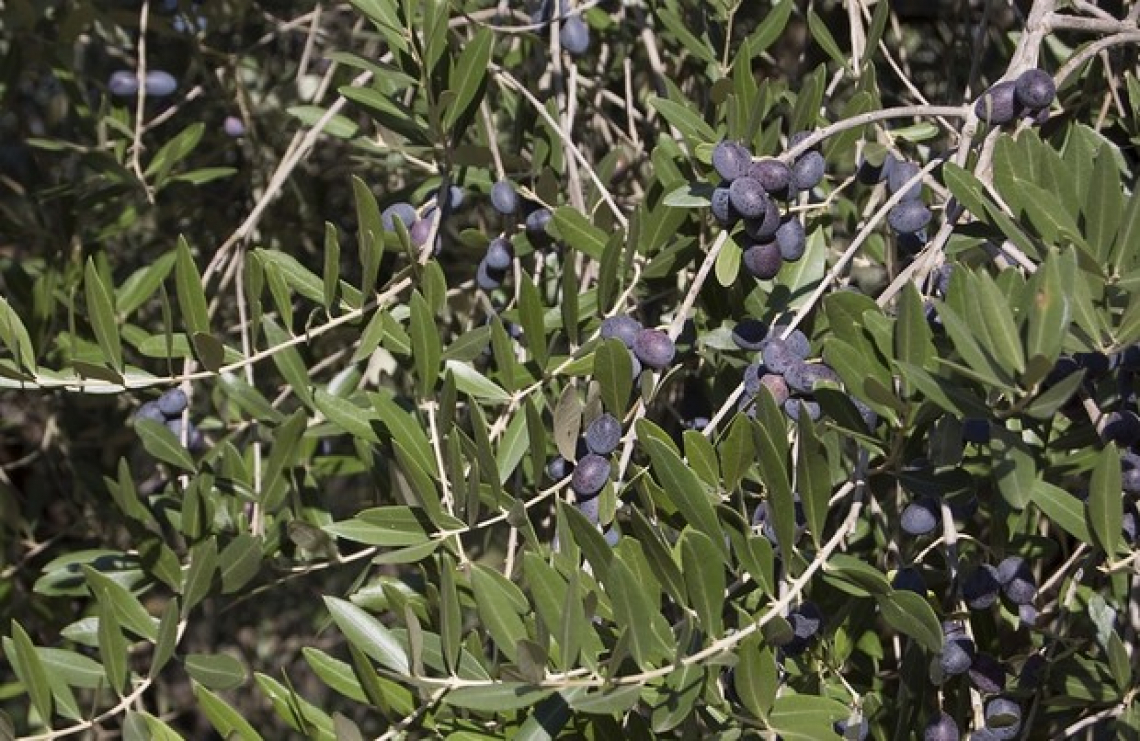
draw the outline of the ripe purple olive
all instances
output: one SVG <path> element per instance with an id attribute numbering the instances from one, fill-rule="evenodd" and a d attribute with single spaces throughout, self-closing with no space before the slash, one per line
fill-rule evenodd
<path id="1" fill-rule="evenodd" d="M 779 193 L 787 190 L 792 179 L 792 170 L 787 164 L 776 158 L 764 158 L 750 163 L 747 172 L 748 176 L 757 180 L 768 193 Z"/>
<path id="2" fill-rule="evenodd" d="M 1034 110 L 1044 109 L 1051 105 L 1056 95 L 1056 86 L 1052 77 L 1042 69 L 1027 69 L 1017 79 L 1015 85 L 1015 95 L 1018 103 L 1026 108 Z"/>
<path id="3" fill-rule="evenodd" d="M 161 70 L 151 70 L 146 73 L 144 81 L 144 88 L 148 96 L 159 97 L 164 97 L 171 94 L 176 90 L 178 85 L 175 77 L 168 72 Z"/>
<path id="4" fill-rule="evenodd" d="M 610 476 L 610 464 L 609 460 L 599 455 L 591 453 L 584 456 L 578 461 L 571 478 L 571 488 L 581 501 L 595 497 L 604 487 Z"/>
<path id="5" fill-rule="evenodd" d="M 989 564 L 981 564 L 968 573 L 962 583 L 961 590 L 963 599 L 969 608 L 973 610 L 983 610 L 989 608 L 997 601 L 1000 585 L 996 568 Z"/>
<path id="6" fill-rule="evenodd" d="M 507 239 L 500 237 L 490 240 L 484 260 L 490 270 L 505 271 L 510 268 L 514 255 L 513 247 Z"/>
<path id="7" fill-rule="evenodd" d="M 188 399 L 184 391 L 178 387 L 167 391 L 162 394 L 157 401 L 157 405 L 162 414 L 168 418 L 178 417 L 187 407 L 188 403 Z"/>
<path id="8" fill-rule="evenodd" d="M 138 80 L 137 75 L 134 71 L 126 70 L 119 70 L 112 73 L 108 82 L 108 89 L 112 95 L 120 97 L 127 97 L 137 95 L 138 89 Z"/>
<path id="9" fill-rule="evenodd" d="M 711 198 L 711 211 L 717 222 L 723 226 L 731 226 L 741 217 L 732 205 L 729 188 L 727 184 L 723 184 L 714 189 Z"/>
<path id="10" fill-rule="evenodd" d="M 1012 122 L 1019 115 L 1021 108 L 1015 96 L 1016 81 L 1004 81 L 996 84 L 980 96 L 974 106 L 975 114 L 982 120 L 992 125 L 999 126 Z"/>
<path id="11" fill-rule="evenodd" d="M 765 323 L 755 319 L 746 318 L 738 322 L 732 331 L 732 340 L 740 349 L 750 351 L 758 351 L 769 330 Z"/>
<path id="12" fill-rule="evenodd" d="M 775 233 L 775 240 L 783 260 L 790 262 L 798 261 L 804 254 L 806 246 L 806 235 L 802 221 L 796 216 L 787 216 L 780 224 Z"/>
<path id="13" fill-rule="evenodd" d="M 745 175 L 752 161 L 750 152 L 741 143 L 731 140 L 723 140 L 713 147 L 712 162 L 714 168 L 722 179 L 730 182 Z"/>
<path id="14" fill-rule="evenodd" d="M 525 228 L 528 234 L 535 235 L 545 235 L 547 225 L 553 217 L 549 209 L 543 208 L 538 208 L 527 215 L 525 222 Z"/>
<path id="15" fill-rule="evenodd" d="M 245 134 L 246 128 L 242 119 L 236 116 L 227 116 L 223 122 L 223 131 L 229 136 L 233 138 L 239 138 Z"/>
<path id="16" fill-rule="evenodd" d="M 385 208 L 381 215 L 381 221 L 383 228 L 387 231 L 395 231 L 395 220 L 401 221 L 405 227 L 410 229 L 418 217 L 415 207 L 406 202 L 397 202 Z"/>
<path id="17" fill-rule="evenodd" d="M 587 447 L 591 453 L 599 455 L 608 455 L 616 449 L 621 440 L 622 428 L 620 421 L 610 413 L 604 413 L 592 421 L 587 427 L 584 434 Z"/>
<path id="18" fill-rule="evenodd" d="M 924 730 L 923 741 L 959 741 L 960 737 L 960 732 L 956 723 L 953 718 L 944 712 L 941 713 L 929 721 Z"/>
<path id="19" fill-rule="evenodd" d="M 913 536 L 924 535 L 934 530 L 939 524 L 941 517 L 941 511 L 939 502 L 931 496 L 922 496 L 908 504 L 901 514 L 900 525 L 904 532 Z"/>
<path id="20" fill-rule="evenodd" d="M 519 198 L 513 183 L 508 179 L 503 179 L 495 183 L 492 187 L 490 194 L 492 205 L 496 211 L 505 216 L 513 215 L 518 211 L 519 205 Z"/>
<path id="21" fill-rule="evenodd" d="M 744 221 L 745 230 L 749 237 L 759 242 L 771 241 L 776 236 L 781 225 L 781 215 L 778 207 L 772 199 L 767 198 L 764 214 L 759 217 L 746 219 Z"/>
<path id="22" fill-rule="evenodd" d="M 888 213 L 887 220 L 892 229 L 899 234 L 913 234 L 923 229 L 930 221 L 932 217 L 931 212 L 927 206 L 919 200 L 906 200 L 895 205 Z"/>
<path id="23" fill-rule="evenodd" d="M 748 177 L 742 177 L 733 181 L 729 188 L 730 203 L 740 215 L 746 218 L 756 218 L 765 216 L 768 206 L 768 195 L 758 180 Z"/>
<path id="24" fill-rule="evenodd" d="M 602 339 L 618 338 L 630 349 L 633 349 L 637 334 L 643 329 L 641 323 L 627 315 L 614 315 L 603 320 L 600 330 L 600 335 Z"/>
<path id="25" fill-rule="evenodd" d="M 582 55 L 588 50 L 590 41 L 589 27 L 579 15 L 575 14 L 568 17 L 563 20 L 559 36 L 560 45 L 572 56 L 577 57 Z"/>
<path id="26" fill-rule="evenodd" d="M 825 170 L 825 161 L 822 154 L 817 151 L 809 151 L 800 156 L 792 166 L 792 172 L 791 185 L 795 188 L 802 191 L 811 189 L 817 186 L 823 179 Z"/>
<path id="27" fill-rule="evenodd" d="M 760 280 L 770 280 L 778 274 L 783 262 L 779 247 L 774 241 L 754 245 L 745 250 L 742 255 L 743 262 L 745 267 L 751 275 Z"/>
<path id="28" fill-rule="evenodd" d="M 641 362 L 645 365 L 656 370 L 661 370 L 669 366 L 675 355 L 675 344 L 668 334 L 660 330 L 654 329 L 642 329 L 637 333 L 633 345 L 633 351 Z"/>

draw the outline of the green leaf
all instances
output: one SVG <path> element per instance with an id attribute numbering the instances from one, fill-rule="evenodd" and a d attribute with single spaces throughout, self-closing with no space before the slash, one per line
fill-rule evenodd
<path id="1" fill-rule="evenodd" d="M 453 374 L 457 388 L 475 399 L 500 403 L 508 403 L 512 397 L 498 385 L 467 363 L 449 359 L 445 361 L 444 365 L 447 371 Z"/>
<path id="2" fill-rule="evenodd" d="M 1130 197 L 1123 217 L 1119 226 L 1111 257 L 1110 265 L 1112 273 L 1118 275 L 1126 272 L 1135 265 L 1140 254 L 1140 248 L 1137 244 L 1140 240 L 1140 189 L 1134 189 Z"/>
<path id="3" fill-rule="evenodd" d="M 155 641 L 157 637 L 156 622 L 137 598 L 125 587 L 107 575 L 85 564 L 81 569 L 92 593 L 101 602 L 107 602 L 114 607 L 119 622 L 136 634 L 150 641 Z"/>
<path id="4" fill-rule="evenodd" d="M 823 531 L 828 509 L 828 504 L 831 494 L 830 470 L 826 446 L 819 437 L 813 422 L 805 415 L 799 422 L 800 439 L 796 463 L 797 489 L 800 493 L 805 516 L 813 542 L 819 547 L 824 539 Z"/>
<path id="5" fill-rule="evenodd" d="M 683 135 L 694 143 L 705 142 L 714 142 L 718 140 L 716 133 L 709 124 L 694 111 L 689 102 L 682 103 L 669 99 L 657 97 L 650 97 L 648 102 L 650 106 L 680 131 Z"/>
<path id="6" fill-rule="evenodd" d="M 413 293 L 410 305 L 411 317 L 409 329 L 412 340 L 413 358 L 416 369 L 418 393 L 422 398 L 430 397 L 439 377 L 441 358 L 441 342 L 439 332 L 426 301 L 417 290 Z"/>
<path id="7" fill-rule="evenodd" d="M 99 662 L 81 654 L 70 650 L 48 647 L 36 647 L 36 651 L 49 677 L 59 678 L 69 686 L 92 690 L 107 686 L 104 669 Z"/>
<path id="8" fill-rule="evenodd" d="M 340 258 L 340 247 L 336 227 L 327 221 L 325 227 L 324 254 L 323 283 L 323 303 L 327 311 L 331 311 L 337 300 L 339 286 Z"/>
<path id="9" fill-rule="evenodd" d="M 986 204 L 989 199 L 985 192 L 984 186 L 973 173 L 951 162 L 945 162 L 942 167 L 943 178 L 947 186 L 955 198 L 961 203 L 963 207 L 977 218 L 985 219 L 987 214 Z"/>
<path id="10" fill-rule="evenodd" d="M 826 23 L 819 17 L 813 9 L 809 7 L 808 12 L 808 25 L 811 35 L 828 56 L 842 69 L 848 68 L 849 56 L 840 49 L 834 37 L 829 30 Z"/>
<path id="11" fill-rule="evenodd" d="M 499 713 L 533 707 L 555 691 L 550 688 L 544 688 L 518 682 L 497 682 L 493 685 L 483 686 L 461 687 L 444 695 L 441 701 L 450 706 L 477 711 Z"/>
<path id="12" fill-rule="evenodd" d="M 180 236 L 176 250 L 175 272 L 178 303 L 182 313 L 183 321 L 189 335 L 198 332 L 210 334 L 208 306 L 203 288 L 202 281 L 185 237 Z"/>
<path id="13" fill-rule="evenodd" d="M 592 224 L 582 213 L 571 207 L 565 206 L 554 209 L 552 223 L 557 237 L 574 249 L 596 260 L 601 260 L 606 247 L 607 237 L 606 233 Z"/>
<path id="14" fill-rule="evenodd" d="M 1084 503 L 1068 492 L 1053 485 L 1042 481 L 1033 488 L 1032 502 L 1048 517 L 1050 521 L 1071 535 L 1083 542 L 1092 545 L 1093 541 L 1086 518 Z"/>
<path id="15" fill-rule="evenodd" d="M 358 228 L 358 249 L 362 268 L 361 291 L 364 298 L 373 295 L 376 286 L 379 268 L 384 249 L 383 224 L 379 207 L 375 197 L 368 186 L 358 177 L 353 174 L 352 185 Z M 382 316 L 382 312 L 377 312 L 377 316 Z"/>
<path id="16" fill-rule="evenodd" d="M 127 665 L 128 651 L 127 643 L 120 628 L 114 608 L 107 601 L 100 601 L 98 611 L 99 622 L 97 631 L 100 655 L 110 688 L 121 697 L 127 689 L 128 669 Z"/>
<path id="17" fill-rule="evenodd" d="M 1123 497 L 1121 477 L 1120 453 L 1114 442 L 1109 442 L 1099 454 L 1091 474 L 1087 504 L 1088 517 L 1096 543 L 1110 556 L 1115 555 L 1122 545 L 1122 535 Z"/>
<path id="18" fill-rule="evenodd" d="M 443 127 L 452 131 L 452 140 L 458 142 L 466 132 L 462 128 L 455 128 L 456 123 L 470 117 L 470 112 L 482 99 L 487 79 L 495 35 L 488 27 L 477 27 L 474 37 L 464 45 L 463 50 L 456 61 L 450 77 L 450 89 L 455 95 L 448 105 L 443 118 Z"/>
<path id="19" fill-rule="evenodd" d="M 895 325 L 894 345 L 897 359 L 916 366 L 925 367 L 936 355 L 930 326 L 925 314 L 922 297 L 913 283 L 907 283 L 899 296 L 898 309 L 898 319 Z"/>
<path id="20" fill-rule="evenodd" d="M 210 592 L 218 562 L 216 537 L 212 536 L 192 547 L 190 553 L 190 564 L 184 579 L 183 590 L 182 618 L 185 619 L 193 608 Z"/>
<path id="21" fill-rule="evenodd" d="M 761 718 L 766 717 L 774 702 L 779 684 L 779 671 L 772 648 L 763 645 L 759 636 L 754 634 L 743 641 L 738 651 L 738 662 L 733 675 L 735 689 L 745 707 L 754 715 Z"/>
<path id="22" fill-rule="evenodd" d="M 234 593 L 250 582 L 260 571 L 263 556 L 261 542 L 247 533 L 240 533 L 226 545 L 219 555 L 220 573 L 223 594 Z"/>
<path id="23" fill-rule="evenodd" d="M 825 565 L 825 572 L 828 581 L 838 588 L 859 597 L 882 595 L 891 592 L 890 584 L 885 575 L 874 566 L 855 557 L 844 554 L 834 554 Z"/>
<path id="24" fill-rule="evenodd" d="M 659 634 L 657 623 L 664 623 L 656 600 L 647 591 L 648 585 L 641 581 L 623 560 L 614 558 L 606 578 L 607 590 L 610 594 L 616 623 L 628 636 L 630 651 L 634 660 L 642 670 L 650 670 L 656 661 L 668 652 Z"/>
<path id="25" fill-rule="evenodd" d="M 755 443 L 757 448 L 760 471 L 768 493 L 769 516 L 772 518 L 782 556 L 785 563 L 791 562 L 793 556 L 795 543 L 795 523 L 794 500 L 786 457 L 786 444 L 783 429 L 770 430 L 768 426 L 760 422 L 758 413 L 758 420 L 753 426 Z M 765 392 L 759 396 L 766 403 L 774 405 L 769 394 Z"/>
<path id="26" fill-rule="evenodd" d="M 716 64 L 717 60 L 706 39 L 699 38 L 690 31 L 676 11 L 666 5 L 658 5 L 654 7 L 656 17 L 668 31 L 671 35 L 675 37 L 688 52 L 709 65 Z"/>
<path id="27" fill-rule="evenodd" d="M 369 407 L 362 407 L 348 400 L 317 388 L 313 396 L 314 405 L 331 422 L 339 427 L 348 434 L 372 444 L 379 444 L 380 440 L 373 428 L 371 422 L 376 419 L 375 411 Z"/>
<path id="28" fill-rule="evenodd" d="M 12 639 L 3 638 L 4 652 L 19 680 L 27 692 L 38 714 L 47 722 L 52 716 L 52 694 L 47 672 L 30 638 L 20 623 L 14 619 L 11 624 Z"/>
<path id="29" fill-rule="evenodd" d="M 660 441 L 651 428 L 655 427 L 648 420 L 642 419 L 637 422 L 637 435 L 642 447 L 650 456 L 654 473 L 666 494 L 687 522 L 710 537 L 722 555 L 727 555 L 721 527 L 715 511 L 713 501 L 705 486 L 696 475 L 669 446 Z"/>
<path id="30" fill-rule="evenodd" d="M 994 476 L 997 481 L 999 490 L 1009 506 L 1016 510 L 1022 510 L 1031 499 L 1038 480 L 1036 464 L 1032 451 L 1027 443 L 1022 440 L 1020 432 L 1003 429 L 994 430 L 991 443 Z"/>
<path id="31" fill-rule="evenodd" d="M 780 0 L 765 16 L 745 42 L 748 54 L 746 58 L 751 58 L 759 55 L 780 38 L 783 33 L 795 4 L 794 0 Z"/>
<path id="32" fill-rule="evenodd" d="M 247 675 L 246 670 L 241 661 L 227 654 L 220 653 L 214 654 L 206 654 L 192 653 L 185 656 L 184 665 L 187 672 L 196 682 L 209 689 L 216 690 L 224 690 L 233 689 L 244 683 Z"/>
<path id="33" fill-rule="evenodd" d="M 112 295 L 95 265 L 93 258 L 89 257 L 85 267 L 84 283 L 88 316 L 100 348 L 107 363 L 115 370 L 121 372 L 123 368 L 122 348 L 116 321 Z"/>
<path id="34" fill-rule="evenodd" d="M 178 597 L 173 597 L 167 602 L 158 626 L 154 652 L 150 665 L 148 676 L 152 679 L 158 676 L 174 654 L 178 640 L 179 614 L 180 616 Z"/>
<path id="35" fill-rule="evenodd" d="M 892 628 L 912 638 L 928 651 L 936 654 L 942 650 L 943 640 L 943 633 L 940 622 L 927 601 L 922 596 L 906 590 L 898 590 L 884 595 L 877 595 L 876 599 L 883 617 Z"/>
<path id="36" fill-rule="evenodd" d="M 517 648 L 518 641 L 525 639 L 528 634 L 521 615 L 530 611 L 530 605 L 518 587 L 498 573 L 482 565 L 476 565 L 471 574 L 472 587 L 481 624 L 485 627 L 498 648 L 509 659 L 514 661 L 518 655 Z"/>
<path id="37" fill-rule="evenodd" d="M 228 739 L 236 737 L 242 741 L 261 741 L 262 737 L 258 733 L 241 714 L 212 692 L 198 683 L 192 683 L 192 687 L 198 706 L 214 728 L 222 737 Z"/>
<path id="38" fill-rule="evenodd" d="M 817 741 L 834 737 L 833 725 L 836 721 L 847 718 L 850 713 L 849 707 L 827 697 L 803 694 L 783 694 L 775 699 L 768 717 L 770 729 L 779 733 L 785 741 Z"/>
<path id="39" fill-rule="evenodd" d="M 198 122 L 190 125 L 161 147 L 148 164 L 144 174 L 147 179 L 153 177 L 156 186 L 162 186 L 173 167 L 183 160 L 196 148 L 204 133 L 205 123 Z"/>
<path id="40" fill-rule="evenodd" d="M 1087 237 L 1093 253 L 1101 264 L 1106 264 L 1111 253 L 1123 215 L 1124 207 L 1124 193 L 1111 147 L 1105 143 L 1098 151 L 1093 166 L 1089 189 L 1085 192 L 1084 211 Z"/>
<path id="41" fill-rule="evenodd" d="M 394 547 L 417 545 L 429 541 L 435 528 L 423 509 L 394 505 L 365 509 L 354 518 L 324 525 L 322 529 L 335 537 L 372 545 Z"/>
<path id="42" fill-rule="evenodd" d="M 35 355 L 29 334 L 19 316 L 4 297 L 0 296 L 0 339 L 13 355 L 18 365 L 24 368 L 30 373 L 35 374 L 36 370 Z"/>
<path id="43" fill-rule="evenodd" d="M 519 289 L 519 313 L 527 348 L 540 370 L 545 370 L 548 354 L 544 320 L 545 310 L 538 289 L 535 285 L 533 279 L 524 271 L 520 271 Z"/>
<path id="44" fill-rule="evenodd" d="M 562 457 L 568 461 L 576 461 L 577 440 L 582 427 L 582 404 L 575 386 L 571 383 L 564 387 L 554 411 L 553 424 L 553 431 L 555 444 Z"/>
<path id="45" fill-rule="evenodd" d="M 594 375 L 600 386 L 602 399 L 609 412 L 619 419 L 623 419 L 629 406 L 630 394 L 633 386 L 631 353 L 622 341 L 614 337 L 602 342 L 595 351 L 594 364 Z"/>
<path id="46" fill-rule="evenodd" d="M 408 658 L 403 646 L 383 624 L 359 607 L 348 601 L 326 595 L 322 598 L 334 621 L 349 642 L 365 654 L 390 670 L 405 675 L 409 672 Z"/>
<path id="47" fill-rule="evenodd" d="M 725 567 L 722 554 L 709 536 L 697 530 L 687 528 L 682 532 L 680 542 L 684 577 L 690 605 L 696 612 L 707 639 L 714 640 L 723 632 L 722 613 L 726 603 L 725 585 Z"/>
<path id="48" fill-rule="evenodd" d="M 1014 382 L 992 356 L 981 347 L 975 337 L 974 330 L 945 303 L 939 303 L 938 312 L 957 352 L 961 354 L 967 365 L 967 369 L 981 381 L 999 388 L 1010 390 L 1014 387 Z M 952 366 L 947 361 L 943 361 L 944 365 Z"/>

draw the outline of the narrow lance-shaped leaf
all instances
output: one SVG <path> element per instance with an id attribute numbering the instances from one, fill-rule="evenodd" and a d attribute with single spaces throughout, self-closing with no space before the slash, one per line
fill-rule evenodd
<path id="1" fill-rule="evenodd" d="M 188 334 L 199 332 L 208 334 L 210 332 L 208 306 L 200 275 L 194 261 L 189 245 L 184 237 L 179 236 L 175 269 L 178 302 Z"/>
<path id="2" fill-rule="evenodd" d="M 413 293 L 411 301 L 411 316 L 409 329 L 412 340 L 414 361 L 416 369 L 418 393 L 422 398 L 430 397 L 439 377 L 442 354 L 440 336 L 429 307 L 419 291 Z"/>
<path id="3" fill-rule="evenodd" d="M 50 719 L 53 705 L 51 689 L 47 673 L 28 634 L 18 621 L 13 620 L 11 625 L 12 635 L 11 639 L 5 638 L 3 642 L 6 655 L 15 671 L 17 677 L 28 693 L 36 710 L 43 719 Z"/>
<path id="4" fill-rule="evenodd" d="M 828 503 L 831 492 L 829 466 L 826 447 L 820 439 L 814 423 L 804 414 L 799 423 L 800 438 L 796 464 L 796 481 L 809 531 L 813 541 L 818 547 L 824 539 L 823 529 L 827 514 Z"/>
<path id="5" fill-rule="evenodd" d="M 1122 534 L 1123 498 L 1121 480 L 1120 454 L 1115 444 L 1110 442 L 1099 454 L 1090 479 L 1087 506 L 1091 529 L 1098 545 L 1110 556 L 1114 555 L 1119 548 Z"/>
<path id="6" fill-rule="evenodd" d="M 331 313 L 338 296 L 340 265 L 340 246 L 336 227 L 330 223 L 326 222 L 325 227 L 323 283 L 323 297 L 325 309 Z"/>
<path id="7" fill-rule="evenodd" d="M 31 373 L 35 373 L 36 367 L 34 351 L 28 332 L 19 316 L 7 301 L 0 295 L 0 338 L 16 359 L 17 364 Z"/>
<path id="8" fill-rule="evenodd" d="M 96 267 L 92 258 L 88 258 L 85 268 L 84 284 L 88 316 L 98 344 L 108 364 L 117 371 L 121 371 L 123 367 L 122 350 L 111 292 Z"/>
<path id="9" fill-rule="evenodd" d="M 710 537 L 697 530 L 686 529 L 681 536 L 681 551 L 684 577 L 690 605 L 696 612 L 705 633 L 709 639 L 716 639 L 723 631 L 722 613 L 725 605 L 725 566 L 722 555 Z"/>

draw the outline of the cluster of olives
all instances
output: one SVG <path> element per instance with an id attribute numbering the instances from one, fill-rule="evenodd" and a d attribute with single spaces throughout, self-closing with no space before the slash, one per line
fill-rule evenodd
<path id="1" fill-rule="evenodd" d="M 1021 723 L 1021 710 L 1016 702 L 999 694 L 1005 691 L 1006 667 L 988 654 L 976 652 L 975 646 L 960 622 L 950 621 L 943 623 L 944 647 L 940 656 L 935 659 L 932 673 L 944 679 L 966 673 L 974 687 L 984 695 L 992 696 L 985 705 L 985 726 L 973 732 L 972 738 L 1009 739 L 1017 736 Z M 927 723 L 923 737 L 928 741 L 948 741 L 959 738 L 959 730 L 953 718 L 941 711 Z M 1029 686 L 1036 681 L 1032 674 L 1038 670 L 1042 658 L 1035 656 L 1025 662 L 1022 672 L 1022 684 Z"/>
<path id="2" fill-rule="evenodd" d="M 620 444 L 623 432 L 621 422 L 610 413 L 603 413 L 589 423 L 580 437 L 577 448 L 577 464 L 572 464 L 559 454 L 548 463 L 546 471 L 550 479 L 561 480 L 570 475 L 570 486 L 575 495 L 575 505 L 591 523 L 598 524 L 600 519 L 600 503 L 599 496 L 611 476 L 611 456 Z M 616 542 L 618 533 L 611 528 L 604 533 L 608 541 Z"/>
<path id="3" fill-rule="evenodd" d="M 676 348 L 673 339 L 664 331 L 652 328 L 646 328 L 635 319 L 627 315 L 614 315 L 603 320 L 600 329 L 600 338 L 605 339 L 619 339 L 630 352 L 632 374 L 635 379 L 639 377 L 644 367 L 659 371 L 666 369 L 672 364 L 676 354 Z"/>
<path id="4" fill-rule="evenodd" d="M 145 95 L 149 97 L 164 97 L 173 93 L 178 87 L 176 78 L 168 72 L 161 70 L 148 70 L 145 75 L 143 83 Z M 137 95 L 139 88 L 138 77 L 136 72 L 129 70 L 119 70 L 112 73 L 108 82 L 108 89 L 111 94 L 118 97 L 132 97 Z"/>
<path id="5" fill-rule="evenodd" d="M 1053 78 L 1045 71 L 1038 69 L 1028 69 L 1015 80 L 1002 81 L 994 85 L 981 95 L 975 103 L 974 110 L 979 119 L 996 126 L 1008 124 L 1020 118 L 1029 118 L 1041 123 L 1047 115 L 1049 107 L 1055 98 L 1056 88 Z"/>
<path id="6" fill-rule="evenodd" d="M 507 276 L 515 255 L 513 243 L 505 231 L 499 236 L 491 240 L 483 257 L 479 262 L 476 273 L 476 284 L 482 290 L 489 292 L 499 287 Z M 503 179 L 496 182 L 491 188 L 490 195 L 492 207 L 505 218 L 516 218 L 524 208 L 524 203 L 517 191 L 515 184 L 509 179 Z M 530 239 L 539 240 L 545 238 L 547 225 L 553 217 L 549 209 L 540 206 L 530 208 L 523 221 L 524 229 Z"/>
<path id="7" fill-rule="evenodd" d="M 889 191 L 892 195 L 899 193 L 907 183 L 919 174 L 921 169 L 917 164 L 908 160 L 898 158 L 888 151 L 879 163 L 866 155 L 860 162 L 856 177 L 865 184 L 886 183 Z M 901 236 L 909 236 L 921 234 L 932 218 L 932 213 L 923 200 L 923 184 L 919 182 L 910 187 L 902 194 L 901 199 L 888 213 L 887 220 L 892 230 Z M 917 237 L 918 242 L 925 242 L 925 236 Z"/>
<path id="8" fill-rule="evenodd" d="M 791 214 L 782 214 L 776 201 L 788 201 L 801 191 L 810 190 L 821 182 L 824 174 L 824 158 L 817 149 L 810 149 L 799 156 L 791 166 L 776 158 L 753 159 L 751 152 L 740 142 L 724 139 L 713 148 L 712 163 L 722 181 L 713 191 L 711 198 L 711 211 L 718 223 L 729 230 L 740 220 L 744 225 L 743 265 L 757 279 L 766 280 L 775 278 L 784 262 L 796 262 L 803 256 L 806 246 L 806 237 L 802 220 Z M 791 147 L 803 140 L 807 132 L 792 137 Z"/>
<path id="9" fill-rule="evenodd" d="M 412 246 L 418 248 L 426 244 L 438 219 L 440 198 L 446 198 L 448 214 L 457 211 L 465 202 L 466 194 L 463 188 L 452 184 L 443 192 L 435 193 L 428 197 L 419 209 L 408 202 L 400 201 L 387 206 L 381 213 L 381 226 L 386 231 L 395 231 L 398 220 L 407 231 Z M 433 247 L 433 255 L 438 255 L 441 249 L 442 241 L 437 229 L 436 237 Z"/>
<path id="10" fill-rule="evenodd" d="M 182 416 L 188 405 L 188 398 L 182 390 L 177 388 L 166 391 L 156 400 L 146 402 L 139 407 L 135 414 L 135 420 L 147 419 L 164 424 L 178 439 L 182 440 L 183 426 Z M 196 451 L 204 448 L 204 439 L 201 433 L 191 421 L 187 428 L 187 446 L 189 450 Z"/>
<path id="11" fill-rule="evenodd" d="M 841 387 L 841 379 L 835 371 L 822 361 L 808 361 L 811 354 L 809 339 L 797 328 L 782 338 L 776 330 L 771 333 L 762 321 L 746 319 L 738 323 L 732 333 L 733 341 L 743 350 L 759 352 L 759 362 L 753 362 L 744 369 L 744 393 L 739 403 L 740 409 L 751 415 L 755 414 L 755 398 L 762 388 L 767 388 L 776 402 L 790 419 L 798 420 L 803 413 L 815 422 L 822 414 L 821 407 L 814 397 L 815 388 L 823 383 Z M 866 404 L 854 397 L 849 397 L 868 427 L 873 427 L 877 420 L 875 413 Z"/>

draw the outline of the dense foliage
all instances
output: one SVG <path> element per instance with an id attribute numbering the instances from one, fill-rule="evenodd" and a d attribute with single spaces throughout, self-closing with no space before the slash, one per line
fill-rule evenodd
<path id="1" fill-rule="evenodd" d="M 1140 255 L 1138 3 L 836 0 L 485 3 L 474 0 L 365 0 L 320 4 L 239 0 L 13 0 L 0 4 L 0 662 L 0 738 L 647 738 L 1136 738 L 1140 733 L 1136 655 L 1140 616 Z"/>

